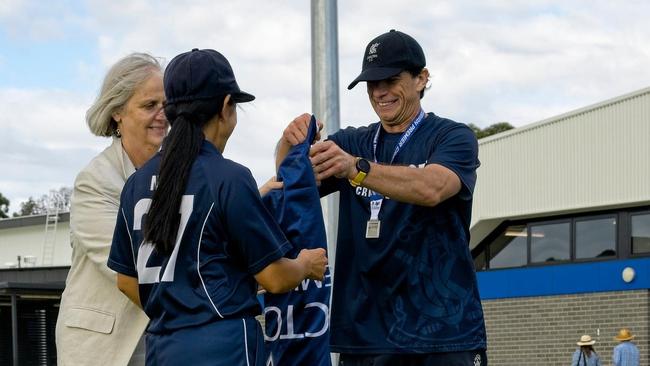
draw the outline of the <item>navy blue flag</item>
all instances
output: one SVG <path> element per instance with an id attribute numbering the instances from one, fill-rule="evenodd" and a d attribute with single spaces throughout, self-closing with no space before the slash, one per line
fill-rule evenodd
<path id="1" fill-rule="evenodd" d="M 329 268 L 326 270 L 324 282 L 305 279 L 297 288 L 286 294 L 277 295 L 268 293 L 264 294 L 265 334 L 265 343 L 269 352 L 269 359 L 266 365 L 283 366 L 330 366 L 329 337 L 329 310 L 331 283 Z M 325 229 L 317 186 L 309 157 L 310 146 L 316 135 L 317 131 L 316 119 L 312 116 L 306 140 L 302 143 L 292 147 L 278 169 L 277 178 L 284 183 L 282 190 L 273 190 L 263 197 L 263 202 L 280 225 L 294 248 L 286 255 L 295 259 L 301 249 L 327 248 Z"/>

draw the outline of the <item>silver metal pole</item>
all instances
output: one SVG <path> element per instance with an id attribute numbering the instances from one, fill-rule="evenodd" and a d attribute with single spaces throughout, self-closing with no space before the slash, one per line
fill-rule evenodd
<path id="1" fill-rule="evenodd" d="M 337 0 L 311 0 L 311 38 L 312 46 L 311 50 L 312 62 L 312 110 L 317 119 L 324 123 L 324 131 L 320 131 L 323 138 L 339 130 L 340 125 L 338 66 Z M 323 211 L 325 220 L 328 244 L 329 264 L 331 278 L 333 282 L 334 274 L 338 218 L 339 198 L 337 193 L 323 199 Z M 332 365 L 338 364 L 338 355 L 334 354 L 332 358 Z"/>
<path id="2" fill-rule="evenodd" d="M 328 135 L 338 131 L 340 127 L 338 67 L 337 0 L 312 0 L 311 5 L 312 72 L 312 110 L 317 119 L 323 122 L 325 127 L 321 135 Z M 338 196 L 331 195 L 325 199 L 324 210 L 328 241 L 328 251 L 330 255 L 330 271 L 333 276 L 338 220 Z"/>

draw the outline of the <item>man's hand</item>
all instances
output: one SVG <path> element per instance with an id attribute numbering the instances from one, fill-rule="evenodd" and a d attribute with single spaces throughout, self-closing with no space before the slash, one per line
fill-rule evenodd
<path id="1" fill-rule="evenodd" d="M 300 143 L 304 142 L 307 136 L 311 115 L 306 113 L 305 113 L 295 118 L 285 129 L 281 141 L 290 145 L 290 146 L 294 146 Z M 318 131 L 316 135 L 315 140 L 316 141 L 320 140 L 320 131 L 323 127 L 323 124 L 319 121 L 317 121 Z"/>
<path id="2" fill-rule="evenodd" d="M 355 163 L 357 162 L 355 157 L 347 153 L 332 141 L 325 141 L 313 145 L 310 150 L 310 157 L 317 181 L 323 180 L 333 176 L 340 178 L 345 178 L 352 179 L 357 173 Z"/>
<path id="3" fill-rule="evenodd" d="M 311 118 L 311 114 L 304 113 L 293 120 L 285 129 L 281 138 L 278 143 L 276 150 L 276 170 L 282 161 L 286 156 L 291 147 L 304 142 L 307 136 L 309 125 Z M 318 130 L 314 140 L 315 141 L 321 140 L 320 131 L 323 127 L 323 124 L 319 121 L 317 121 Z"/>

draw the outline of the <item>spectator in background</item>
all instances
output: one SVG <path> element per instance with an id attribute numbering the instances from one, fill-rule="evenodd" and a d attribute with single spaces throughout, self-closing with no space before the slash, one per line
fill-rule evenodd
<path id="1" fill-rule="evenodd" d="M 572 362 L 571 366 L 599 366 L 601 365 L 599 357 L 592 346 L 597 342 L 588 335 L 583 335 L 577 343 L 579 347 L 574 353 L 572 358 Z"/>
<path id="2" fill-rule="evenodd" d="M 630 341 L 634 338 L 629 329 L 624 328 L 619 330 L 619 333 L 613 338 L 621 343 L 616 346 L 613 351 L 613 366 L 640 366 L 640 356 L 639 351 L 635 344 Z"/>

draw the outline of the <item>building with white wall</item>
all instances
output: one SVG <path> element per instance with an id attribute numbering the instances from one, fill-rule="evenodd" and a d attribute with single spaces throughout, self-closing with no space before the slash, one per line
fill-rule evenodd
<path id="1" fill-rule="evenodd" d="M 69 230 L 69 212 L 55 215 L 36 215 L 0 220 L 0 365 L 56 365 L 56 352 L 54 333 L 60 299 L 71 260 L 71 252 Z"/>
<path id="2" fill-rule="evenodd" d="M 50 224 L 48 233 L 46 233 L 46 225 L 47 215 L 39 215 L 11 218 L 0 220 L 0 268 L 6 268 L 30 266 L 40 267 L 45 266 L 70 266 L 72 250 L 70 245 L 69 222 L 69 212 L 58 214 L 55 231 Z M 45 244 L 47 240 L 53 246 L 48 253 Z M 18 258 L 20 256 L 20 264 Z"/>
<path id="3" fill-rule="evenodd" d="M 597 339 L 596 348 L 603 360 L 610 360 L 615 335 L 620 327 L 632 328 L 642 354 L 641 364 L 649 363 L 650 262 L 650 87 L 600 103 L 479 140 L 479 157 L 481 161 L 474 199 L 471 241 L 486 317 L 490 362 L 499 365 L 521 365 L 524 356 L 526 365 L 560 365 L 568 363 L 581 334 L 589 334 Z M 624 271 L 635 276 L 623 277 Z"/>

